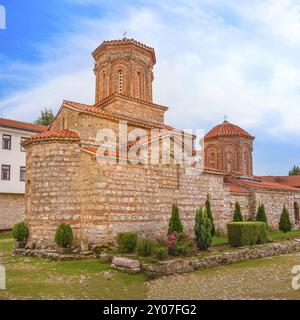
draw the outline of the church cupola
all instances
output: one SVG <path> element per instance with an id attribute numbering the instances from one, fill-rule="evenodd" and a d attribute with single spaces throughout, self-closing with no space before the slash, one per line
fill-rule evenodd
<path id="1" fill-rule="evenodd" d="M 253 163 L 252 158 L 254 137 L 238 126 L 230 123 L 226 120 L 221 124 L 216 126 L 205 135 L 204 140 L 204 161 L 206 167 L 217 169 L 225 172 L 229 175 L 247 177 L 253 177 Z"/>
<path id="2" fill-rule="evenodd" d="M 121 40 L 104 41 L 93 53 L 95 61 L 96 89 L 96 104 L 102 101 L 113 94 L 117 94 L 137 99 L 148 102 L 152 102 L 152 83 L 154 79 L 153 74 L 153 68 L 156 62 L 155 52 L 154 49 L 132 39 L 125 38 Z"/>

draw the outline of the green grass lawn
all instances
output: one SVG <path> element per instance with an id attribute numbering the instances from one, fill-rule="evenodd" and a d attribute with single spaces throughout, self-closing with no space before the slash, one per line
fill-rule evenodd
<path id="1" fill-rule="evenodd" d="M 0 232 L 0 240 L 7 239 L 11 239 L 12 237 L 12 233 L 10 232 Z"/>
<path id="2" fill-rule="evenodd" d="M 53 262 L 45 259 L 21 257 L 10 255 L 13 248 L 13 241 L 2 235 L 0 242 L 0 252 L 4 253 L 1 259 L 1 263 L 5 265 L 7 274 L 7 290 L 0 291 L 0 299 L 80 299 L 78 300 L 91 299 L 107 300 L 112 299 L 142 299 L 146 298 L 147 291 L 145 278 L 142 274 L 138 275 L 131 275 L 119 272 L 111 269 L 110 265 L 100 263 L 98 260 L 71 261 L 63 262 Z"/>

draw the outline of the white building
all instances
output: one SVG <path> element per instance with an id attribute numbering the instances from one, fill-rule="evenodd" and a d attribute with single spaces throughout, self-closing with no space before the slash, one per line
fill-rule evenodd
<path id="1" fill-rule="evenodd" d="M 21 142 L 25 139 L 37 133 L 42 132 L 47 130 L 47 127 L 43 126 L 0 118 L 0 229 L 10 229 L 16 221 L 21 220 L 24 210 L 25 177 L 26 158 L 26 154 L 21 146 Z"/>

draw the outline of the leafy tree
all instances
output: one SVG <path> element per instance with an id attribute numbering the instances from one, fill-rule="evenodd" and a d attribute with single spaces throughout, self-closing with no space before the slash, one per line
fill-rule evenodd
<path id="1" fill-rule="evenodd" d="M 207 194 L 207 198 L 205 203 L 205 207 L 207 214 L 208 217 L 211 221 L 212 227 L 211 234 L 213 238 L 216 234 L 216 233 L 213 217 L 211 206 L 210 198 L 209 194 Z"/>
<path id="2" fill-rule="evenodd" d="M 179 234 L 183 233 L 183 226 L 180 217 L 179 209 L 177 205 L 178 204 L 173 204 L 172 207 L 172 214 L 169 223 L 168 235 L 169 235 L 175 231 Z"/>
<path id="3" fill-rule="evenodd" d="M 201 250 L 206 250 L 211 246 L 212 242 L 212 234 L 211 236 L 212 225 L 211 221 L 208 217 L 206 210 L 206 208 L 203 212 L 203 209 L 197 209 L 196 213 L 195 224 L 194 230 L 197 247 Z"/>
<path id="4" fill-rule="evenodd" d="M 233 219 L 234 222 L 242 222 L 243 220 L 243 216 L 242 214 L 240 205 L 238 201 L 236 201 L 235 206 L 234 214 Z"/>
<path id="5" fill-rule="evenodd" d="M 289 172 L 289 176 L 298 175 L 300 175 L 300 167 L 295 165 L 293 167 Z"/>
<path id="6" fill-rule="evenodd" d="M 40 115 L 36 121 L 35 120 L 35 124 L 40 125 L 49 126 L 53 120 L 54 119 L 54 115 L 51 109 L 49 109 L 45 108 L 45 109 L 41 111 Z"/>
<path id="7" fill-rule="evenodd" d="M 286 207 L 287 206 L 284 206 L 280 219 L 279 226 L 279 230 L 285 233 L 291 231 L 292 229 L 292 224 L 290 220 L 289 213 Z"/>
<path id="8" fill-rule="evenodd" d="M 268 221 L 266 213 L 264 204 L 263 203 L 259 206 L 256 217 L 256 221 L 260 222 L 264 222 L 268 227 Z"/>

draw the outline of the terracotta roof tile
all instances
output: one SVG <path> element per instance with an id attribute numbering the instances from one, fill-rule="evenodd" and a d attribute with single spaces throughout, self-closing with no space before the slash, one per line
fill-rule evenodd
<path id="1" fill-rule="evenodd" d="M 232 193 L 237 193 L 250 194 L 248 190 L 237 186 L 230 183 L 225 183 L 224 185 L 228 187 L 229 187 L 229 191 Z"/>
<path id="2" fill-rule="evenodd" d="M 49 129 L 48 128 L 47 126 L 38 125 L 30 123 L 22 122 L 8 119 L 0 118 L 0 126 L 10 128 L 23 130 L 33 132 L 43 132 Z"/>
<path id="3" fill-rule="evenodd" d="M 228 179 L 227 182 L 240 186 L 245 187 L 250 189 L 261 190 L 268 190 L 287 191 L 298 191 L 299 193 L 299 189 L 280 184 L 276 183 L 257 181 L 253 181 L 238 179 Z"/>
<path id="4" fill-rule="evenodd" d="M 300 187 L 300 175 L 295 175 L 293 176 L 262 176 L 257 178 L 259 178 L 264 182 L 278 183 L 292 187 Z"/>
<path id="5" fill-rule="evenodd" d="M 67 129 L 63 130 L 57 130 L 49 131 L 32 136 L 24 141 L 21 145 L 26 146 L 33 143 L 43 141 L 56 141 L 60 140 L 67 141 L 80 141 L 79 135 L 75 132 Z"/>
<path id="6" fill-rule="evenodd" d="M 242 137 L 254 140 L 255 138 L 240 127 L 230 123 L 227 121 L 225 121 L 221 124 L 216 126 L 205 135 L 204 139 L 206 140 L 215 138 L 220 137 Z"/>

